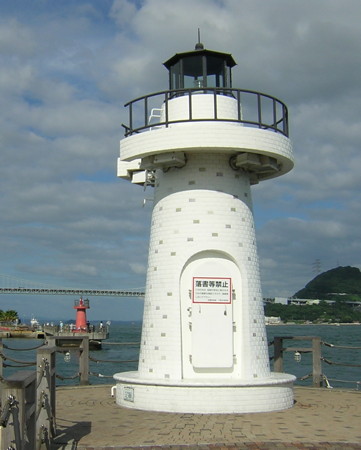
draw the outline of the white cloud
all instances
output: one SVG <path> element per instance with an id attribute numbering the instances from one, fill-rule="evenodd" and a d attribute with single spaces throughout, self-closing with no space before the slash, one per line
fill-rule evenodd
<path id="1" fill-rule="evenodd" d="M 32 29 L 13 18 L 8 21 L 1 21 L 0 34 L 0 52 L 4 55 L 16 56 L 20 57 L 33 55 L 36 49 L 33 34 L 34 34 Z"/>
<path id="2" fill-rule="evenodd" d="M 135 4 L 133 2 L 126 0 L 115 0 L 110 10 L 109 16 L 121 27 L 127 26 L 132 20 L 135 17 L 137 9 Z"/>
<path id="3" fill-rule="evenodd" d="M 116 179 L 116 158 L 126 116 L 122 105 L 135 97 L 167 88 L 167 71 L 161 64 L 175 53 L 192 50 L 198 38 L 197 29 L 206 48 L 232 53 L 238 63 L 233 72 L 234 87 L 263 91 L 288 103 L 296 163 L 295 170 L 283 177 L 265 182 L 253 188 L 259 251 L 264 294 L 272 296 L 293 294 L 314 276 L 311 264 L 320 258 L 323 271 L 338 264 L 360 266 L 359 195 L 361 187 L 359 147 L 360 137 L 360 66 L 358 56 L 361 39 L 359 23 L 361 4 L 358 0 L 328 0 L 326 9 L 322 0 L 298 2 L 286 0 L 165 0 L 48 2 L 19 0 L 15 8 L 13 0 L 3 0 L 0 24 L 0 93 L 3 101 L 0 116 L 0 142 L 2 161 L 0 168 L 0 188 L 2 207 L 0 226 L 2 253 L 0 272 L 54 285 L 123 288 L 144 287 L 149 232 L 150 208 L 142 208 L 142 199 L 150 195 L 138 187 Z M 133 303 L 129 310 L 140 315 L 139 303 Z M 109 311 L 115 306 L 104 301 Z"/>

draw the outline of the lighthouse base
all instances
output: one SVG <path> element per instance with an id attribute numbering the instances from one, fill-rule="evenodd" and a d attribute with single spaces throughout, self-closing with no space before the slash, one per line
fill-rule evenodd
<path id="1" fill-rule="evenodd" d="M 251 381 L 227 380 L 211 380 L 207 379 L 199 380 L 189 380 L 169 381 L 153 379 L 140 379 L 137 372 L 121 372 L 113 376 L 116 381 L 116 403 L 120 406 L 135 409 L 165 412 L 184 413 L 216 414 L 270 412 L 287 409 L 293 406 L 293 383 L 296 378 L 292 375 L 281 373 L 271 373 L 270 377 Z"/>

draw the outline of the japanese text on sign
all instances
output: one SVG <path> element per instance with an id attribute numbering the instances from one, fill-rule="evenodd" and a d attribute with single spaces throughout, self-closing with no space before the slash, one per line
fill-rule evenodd
<path id="1" fill-rule="evenodd" d="M 231 293 L 232 289 L 231 278 L 205 277 L 193 277 L 193 295 L 192 299 L 193 303 L 213 303 L 218 304 L 227 303 L 231 303 Z"/>

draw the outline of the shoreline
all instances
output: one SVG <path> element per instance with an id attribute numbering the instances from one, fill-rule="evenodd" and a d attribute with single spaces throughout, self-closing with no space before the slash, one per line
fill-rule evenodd
<path id="1" fill-rule="evenodd" d="M 293 325 L 300 326 L 360 326 L 361 324 L 361 323 L 312 323 L 300 323 L 290 322 L 284 323 L 286 322 L 282 322 L 278 323 L 266 324 L 266 326 L 295 326 Z"/>

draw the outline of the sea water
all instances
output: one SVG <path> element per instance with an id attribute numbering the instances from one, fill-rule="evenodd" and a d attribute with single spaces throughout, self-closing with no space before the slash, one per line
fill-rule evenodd
<path id="1" fill-rule="evenodd" d="M 324 343 L 332 344 L 333 348 L 322 344 L 321 353 L 323 358 L 322 365 L 322 372 L 328 380 L 330 386 L 352 389 L 361 389 L 361 325 L 276 325 L 267 327 L 267 338 L 270 343 L 275 336 L 319 336 Z M 112 324 L 110 328 L 110 338 L 104 342 L 101 350 L 90 351 L 89 376 L 90 384 L 114 384 L 113 373 L 137 370 L 141 335 L 141 322 L 132 323 Z M 64 353 L 57 353 L 56 360 L 57 385 L 74 385 L 79 383 L 79 354 L 77 350 L 71 350 L 68 355 Z M 294 352 L 284 352 L 284 371 L 297 377 L 296 385 L 312 386 L 312 353 L 301 353 L 301 360 L 297 363 Z M 42 341 L 38 340 L 18 339 L 2 339 L 5 346 L 16 349 L 32 349 L 27 351 L 18 351 L 5 348 L 2 353 L 17 361 L 35 362 L 36 358 L 36 351 L 34 347 L 41 345 Z M 298 341 L 284 340 L 284 347 L 312 347 L 311 341 Z M 4 377 L 23 369 L 19 367 L 4 367 Z M 13 366 L 17 366 L 21 364 L 7 359 L 3 363 Z M 269 345 L 269 352 L 272 359 L 273 353 L 273 346 Z M 35 364 L 24 368 L 29 370 L 35 370 Z M 271 370 L 274 362 L 271 358 Z M 333 363 L 328 365 L 325 360 Z M 301 380 L 305 376 L 305 380 Z"/>

